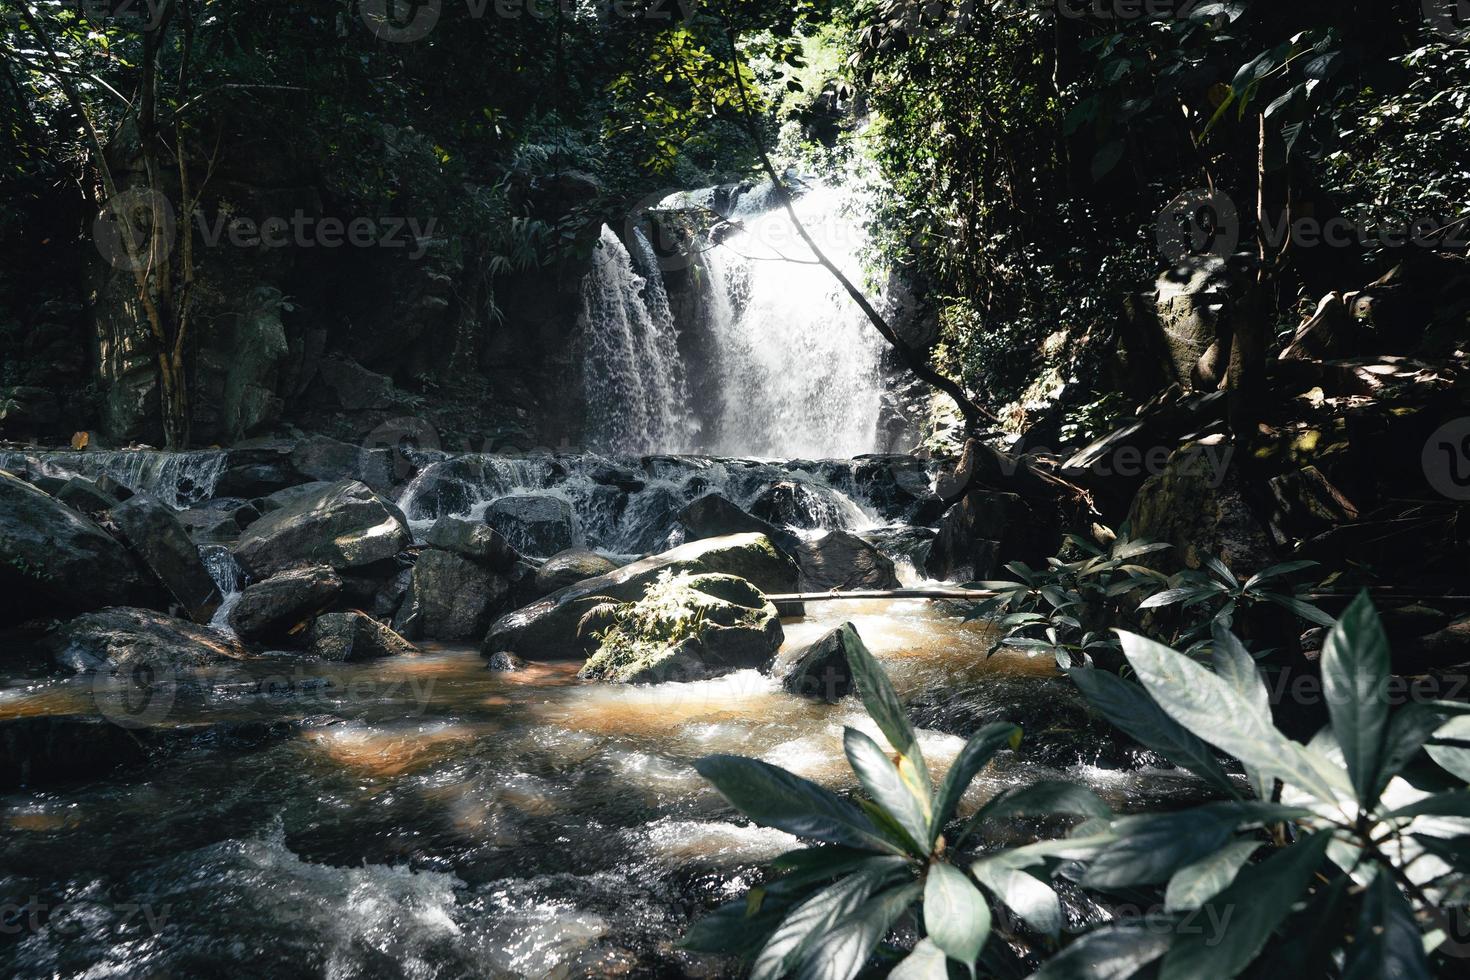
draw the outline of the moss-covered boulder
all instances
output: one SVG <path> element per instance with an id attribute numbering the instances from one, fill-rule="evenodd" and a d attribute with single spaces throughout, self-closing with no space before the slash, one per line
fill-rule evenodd
<path id="1" fill-rule="evenodd" d="M 486 656 L 505 650 L 531 660 L 573 659 L 587 656 L 596 644 L 578 636 L 581 620 L 592 608 L 606 601 L 625 603 L 638 601 L 662 573 L 720 574 L 741 577 L 766 594 L 792 593 L 798 590 L 799 569 L 795 560 L 777 547 L 766 535 L 749 533 L 699 540 L 577 583 L 500 618 L 491 627 L 481 650 Z"/>
<path id="2" fill-rule="evenodd" d="M 596 634 L 599 645 L 580 673 L 583 678 L 626 683 L 650 683 L 704 679 L 746 668 L 766 668 L 773 660 L 784 638 L 776 607 L 748 581 L 731 575 L 678 573 L 664 571 L 638 600 L 617 605 L 606 618 L 610 625 Z"/>

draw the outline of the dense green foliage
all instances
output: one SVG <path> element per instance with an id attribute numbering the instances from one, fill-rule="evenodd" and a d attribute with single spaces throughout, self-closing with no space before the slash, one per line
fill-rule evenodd
<path id="1" fill-rule="evenodd" d="M 1037 783 L 1000 792 L 962 822 L 953 818 L 967 786 L 1001 749 L 1019 744 L 1021 730 L 1001 722 L 972 736 L 935 792 L 916 736 L 882 670 L 860 646 L 848 655 L 855 684 L 893 754 L 859 729 L 846 729 L 845 751 L 865 795 L 855 804 L 767 763 L 728 756 L 709 757 L 696 766 L 732 804 L 756 822 L 819 842 L 774 862 L 781 875 L 698 923 L 684 941 L 692 949 L 740 954 L 756 977 L 851 978 L 888 936 L 897 942 L 879 955 L 903 958 L 892 977 L 945 978 L 948 959 L 975 975 L 1020 976 L 1028 971 L 1018 949 L 1044 960 L 1036 978 L 1128 977 L 1155 968 L 1163 978 L 1262 976 L 1427 977 L 1463 953 L 1453 924 L 1469 875 L 1470 799 L 1462 704 L 1420 701 L 1393 712 L 1388 697 L 1389 649 L 1376 613 L 1365 594 L 1334 624 L 1323 653 L 1323 685 L 1331 723 L 1306 745 L 1286 737 L 1273 723 L 1266 685 L 1253 658 L 1229 630 L 1216 623 L 1209 666 L 1135 633 L 1119 634 L 1135 683 L 1088 667 L 1069 672 L 1096 710 L 1127 734 L 1204 780 L 1222 799 L 1177 812 L 1116 816 L 1089 791 L 1067 783 Z M 964 848 L 975 830 L 1024 815 L 1078 820 L 1065 837 L 980 853 Z M 1065 928 L 1056 887 L 1065 878 L 1106 902 L 1142 904 L 1149 914 Z M 1228 775 L 1217 753 L 1239 762 L 1245 780 Z"/>

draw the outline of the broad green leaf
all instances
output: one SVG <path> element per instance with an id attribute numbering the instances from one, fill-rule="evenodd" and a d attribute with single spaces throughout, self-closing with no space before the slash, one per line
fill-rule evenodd
<path id="1" fill-rule="evenodd" d="M 1432 759 L 1442 768 L 1463 780 L 1470 781 L 1470 749 L 1456 745 L 1440 745 L 1432 741 L 1424 747 Z M 1435 741 L 1441 739 L 1470 743 L 1470 717 L 1460 715 L 1439 727 L 1433 733 Z"/>
<path id="2" fill-rule="evenodd" d="M 745 898 L 725 904 L 694 922 L 678 943 L 681 948 L 696 952 L 748 956 L 751 950 L 760 948 L 779 924 L 792 903 L 792 899 L 782 902 L 767 901 L 753 915 Z"/>
<path id="3" fill-rule="evenodd" d="M 1164 955 L 1172 939 L 1167 920 L 1150 919 L 1129 921 L 1102 927 L 1086 934 L 1046 961 L 1029 980 L 1129 980 Z"/>
<path id="4" fill-rule="evenodd" d="M 851 980 L 863 966 L 877 944 L 899 918 L 921 894 L 923 885 L 914 882 L 874 896 L 864 905 L 813 943 L 806 953 L 797 973 L 799 980 Z"/>
<path id="5" fill-rule="evenodd" d="M 1180 869 L 1204 858 L 1225 845 L 1240 827 L 1298 819 L 1312 814 L 1307 809 L 1257 801 L 1223 801 L 1171 813 L 1129 816 L 1113 821 L 1112 829 L 1119 839 L 1101 851 L 1089 866 L 1084 882 L 1087 886 L 1110 888 L 1164 882 Z"/>
<path id="6" fill-rule="evenodd" d="M 1167 911 L 1184 911 L 1198 908 L 1216 895 L 1231 883 L 1250 857 L 1261 845 L 1259 841 L 1243 840 L 1233 842 L 1191 864 L 1179 869 L 1168 882 L 1164 904 Z"/>
<path id="7" fill-rule="evenodd" d="M 850 873 L 859 869 L 874 858 L 874 852 L 838 846 L 824 846 L 788 851 L 771 862 L 771 869 L 788 872 L 775 881 L 784 887 L 825 882 Z"/>
<path id="8" fill-rule="evenodd" d="M 1389 723 L 1379 777 L 1373 795 L 1374 799 L 1380 797 L 1388 782 L 1401 771 L 1419 752 L 1434 733 L 1446 723 L 1446 715 L 1432 703 L 1414 701 L 1395 712 Z"/>
<path id="9" fill-rule="evenodd" d="M 1161 980 L 1197 980 L 1206 977 L 1229 980 L 1243 971 L 1260 953 L 1272 934 L 1304 892 L 1323 862 L 1332 831 L 1323 831 L 1311 835 L 1240 872 L 1235 882 L 1203 907 L 1204 922 L 1224 923 L 1220 931 L 1202 929 L 1178 935 L 1165 957 L 1160 976 Z"/>
<path id="10" fill-rule="evenodd" d="M 901 854 L 901 849 L 881 836 L 870 820 L 854 805 L 810 781 L 758 760 L 726 755 L 712 755 L 696 761 L 693 766 L 734 806 L 757 823 L 799 836 L 862 849 Z"/>
<path id="11" fill-rule="evenodd" d="M 1283 779 L 1327 802 L 1335 802 L 1352 790 L 1342 772 L 1279 732 L 1268 713 L 1261 711 L 1255 702 L 1236 691 L 1228 682 L 1186 657 L 1145 637 L 1119 630 L 1126 658 L 1162 710 L 1196 735 L 1266 775 Z"/>
<path id="12" fill-rule="evenodd" d="M 1353 880 L 1346 875 L 1337 875 L 1330 885 L 1318 889 L 1309 902 L 1289 919 L 1283 934 L 1270 944 L 1265 954 L 1258 960 L 1254 973 L 1261 978 L 1285 977 L 1290 978 L 1324 977 L 1336 975 L 1334 952 L 1341 946 L 1343 936 L 1352 928 L 1348 920 L 1347 897 Z"/>
<path id="13" fill-rule="evenodd" d="M 1224 624 L 1216 623 L 1213 628 L 1214 650 L 1213 657 L 1215 672 L 1255 705 L 1258 710 L 1270 714 L 1269 692 L 1254 660 L 1241 642 Z M 1259 799 L 1268 800 L 1273 796 L 1274 781 L 1261 775 L 1254 767 L 1245 766 L 1247 778 Z"/>
<path id="14" fill-rule="evenodd" d="M 945 862 L 930 865 L 924 890 L 924 924 L 929 937 L 950 957 L 965 965 L 973 974 L 973 966 L 989 935 L 991 922 L 990 911 L 984 897 L 963 872 Z"/>
<path id="15" fill-rule="evenodd" d="M 927 802 L 933 792 L 933 786 L 915 734 L 904 708 L 885 673 L 855 631 L 851 630 L 845 646 L 854 683 L 869 714 L 885 737 L 901 757 L 898 763 L 899 772 L 915 793 L 922 796 Z M 845 624 L 844 629 L 851 629 L 850 624 Z"/>
<path id="16" fill-rule="evenodd" d="M 844 749 L 850 765 L 870 798 L 884 810 L 900 828 L 916 855 L 928 854 L 929 849 L 929 821 L 926 810 L 903 780 L 894 764 L 883 750 L 870 736 L 849 726 L 844 733 Z"/>
<path id="17" fill-rule="evenodd" d="M 964 793 L 977 774 L 986 766 L 1000 749 L 1008 746 L 1013 749 L 1019 745 L 1022 730 L 1013 724 L 1001 722 L 988 725 L 972 736 L 954 760 L 939 789 L 933 811 L 932 825 L 927 840 L 931 846 L 941 834 L 943 827 L 951 818 Z"/>
<path id="18" fill-rule="evenodd" d="M 999 793 L 985 804 L 970 819 L 955 843 L 956 847 L 984 823 L 1023 816 L 1044 817 L 1057 815 L 1107 818 L 1113 816 L 1110 808 L 1091 790 L 1078 784 L 1060 781 L 1044 781 L 1026 786 L 1009 788 Z"/>
<path id="19" fill-rule="evenodd" d="M 1413 912 L 1390 875 L 1380 872 L 1364 892 L 1356 941 L 1350 946 L 1343 978 L 1349 980 L 1427 980 L 1431 975 L 1420 931 Z"/>
<path id="20" fill-rule="evenodd" d="M 1175 588 L 1162 591 L 1143 600 L 1138 608 L 1145 609 L 1160 608 L 1179 603 L 1195 595 L 1198 590 L 1193 588 Z"/>
<path id="21" fill-rule="evenodd" d="M 836 925 L 854 913 L 881 887 L 902 873 L 905 863 L 901 858 L 872 858 L 869 866 L 824 889 L 794 908 L 771 934 L 751 965 L 750 980 L 778 980 L 797 967 L 807 951 Z"/>
<path id="22" fill-rule="evenodd" d="M 1360 806 L 1369 807 L 1375 802 L 1389 718 L 1387 687 L 1390 667 L 1388 641 L 1366 590 L 1358 596 L 1328 634 L 1321 657 L 1323 687 L 1333 731 L 1341 748 Z"/>
<path id="23" fill-rule="evenodd" d="M 1098 670 L 1076 669 L 1068 673 L 1090 703 L 1101 712 L 1108 721 L 1144 745 L 1158 752 L 1171 762 L 1194 773 L 1229 795 L 1238 795 L 1234 784 L 1216 759 L 1212 750 L 1198 737 L 1170 716 L 1144 689 L 1109 672 Z"/>
<path id="24" fill-rule="evenodd" d="M 1419 816 L 1470 817 L 1470 790 L 1459 790 L 1432 795 L 1408 805 L 1396 809 L 1385 815 L 1383 819 L 1406 819 Z"/>
<path id="25" fill-rule="evenodd" d="M 889 973 L 888 980 L 948 980 L 947 956 L 931 939 L 926 939 L 920 941 L 909 955 Z"/>
<path id="26" fill-rule="evenodd" d="M 971 864 L 971 870 L 980 884 L 1037 932 L 1055 938 L 1059 933 L 1063 922 L 1059 898 L 1051 886 L 1023 869 L 1037 862 L 1034 858 L 1013 858 L 1010 852 L 1003 851 Z"/>

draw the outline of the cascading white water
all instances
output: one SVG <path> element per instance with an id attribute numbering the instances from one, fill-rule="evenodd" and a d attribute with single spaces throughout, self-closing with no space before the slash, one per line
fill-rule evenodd
<path id="1" fill-rule="evenodd" d="M 874 452 L 883 391 L 880 376 L 882 339 L 830 272 L 819 264 L 783 208 L 773 208 L 770 194 L 743 194 L 731 218 L 740 228 L 701 256 L 708 271 L 707 322 L 718 390 L 704 450 L 730 456 L 839 458 Z M 861 252 L 867 239 L 854 195 L 838 187 L 817 186 L 797 199 L 794 206 L 801 223 L 825 255 L 855 283 L 863 283 Z"/>
<path id="2" fill-rule="evenodd" d="M 583 388 L 587 403 L 589 443 L 600 450 L 631 453 L 689 451 L 694 427 L 672 314 L 651 245 L 639 231 L 634 233 L 639 266 L 614 232 L 604 224 L 591 270 L 582 282 L 582 333 L 586 347 Z"/>
<path id="3" fill-rule="evenodd" d="M 0 452 L 0 468 L 22 474 L 42 475 L 62 479 L 77 476 L 93 479 L 105 474 L 134 492 L 145 492 L 176 509 L 183 509 L 213 497 L 215 488 L 228 463 L 228 454 L 218 450 L 171 452 L 152 450 L 85 451 L 83 452 L 40 452 L 10 451 Z"/>

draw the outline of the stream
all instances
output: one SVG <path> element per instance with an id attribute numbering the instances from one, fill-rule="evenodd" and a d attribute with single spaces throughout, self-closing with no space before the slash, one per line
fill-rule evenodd
<path id="1" fill-rule="evenodd" d="M 877 732 L 854 700 L 830 707 L 788 695 L 773 678 L 749 671 L 698 683 L 621 687 L 579 682 L 575 663 L 538 664 L 514 673 L 490 673 L 474 649 L 431 647 L 420 657 L 354 665 L 265 660 L 178 699 L 165 723 L 184 727 L 197 720 L 290 722 L 295 734 L 251 752 L 190 747 L 150 770 L 68 788 L 0 796 L 0 891 L 6 898 L 0 943 L 0 971 L 11 976 L 211 976 L 233 963 L 270 976 L 735 976 L 733 965 L 680 953 L 673 944 L 692 918 L 758 881 L 759 864 L 798 844 L 785 833 L 748 826 L 689 766 L 700 755 L 722 751 L 761 757 L 840 791 L 856 787 L 840 752 L 843 725 Z M 967 730 L 1003 717 L 1057 719 L 1080 713 L 1075 694 L 1045 660 L 1005 651 L 986 659 L 992 631 L 921 601 L 812 603 L 808 618 L 787 622 L 786 652 L 846 619 L 853 621 L 914 711 L 936 779 L 949 766 Z M 1080 781 L 1123 811 L 1197 798 L 1201 788 L 1191 778 L 1140 759 L 1111 760 L 1109 746 L 1065 737 L 1058 752 L 1045 733 L 1030 733 L 1020 752 L 1006 753 L 974 784 L 964 811 L 1007 785 L 1047 778 Z M 120 694 L 86 679 L 16 678 L 0 689 L 0 716 L 82 710 Z M 1073 904 L 1074 918 L 1103 913 Z"/>

